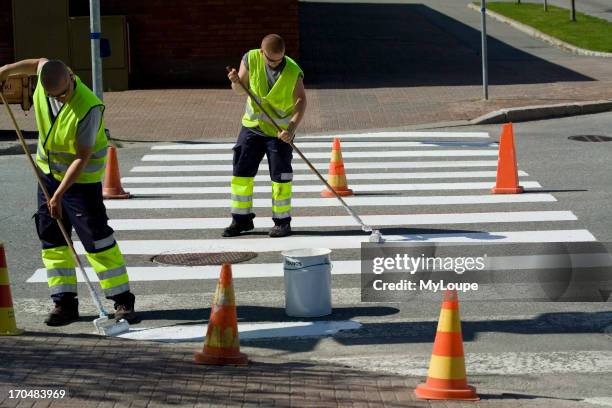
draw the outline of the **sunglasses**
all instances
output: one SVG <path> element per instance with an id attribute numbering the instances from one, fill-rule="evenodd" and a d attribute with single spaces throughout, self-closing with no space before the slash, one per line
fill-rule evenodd
<path id="1" fill-rule="evenodd" d="M 269 61 L 273 63 L 280 62 L 284 59 L 284 54 L 281 58 L 277 59 L 273 59 L 268 56 L 265 51 L 262 50 L 263 54 L 266 58 Z"/>
<path id="2" fill-rule="evenodd" d="M 61 93 L 57 95 L 52 95 L 48 93 L 46 94 L 48 98 L 49 97 L 57 99 L 61 99 L 65 98 L 69 94 L 71 86 L 74 80 L 72 76 L 71 77 L 66 89 Z"/>

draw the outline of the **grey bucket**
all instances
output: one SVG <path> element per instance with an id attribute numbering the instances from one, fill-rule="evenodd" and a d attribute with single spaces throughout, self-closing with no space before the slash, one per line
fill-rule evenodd
<path id="1" fill-rule="evenodd" d="M 296 249 L 282 252 L 284 259 L 285 308 L 287 316 L 298 317 L 318 317 L 332 314 L 331 293 L 331 263 L 330 258 L 331 250 L 326 248 L 308 248 L 306 249 Z"/>

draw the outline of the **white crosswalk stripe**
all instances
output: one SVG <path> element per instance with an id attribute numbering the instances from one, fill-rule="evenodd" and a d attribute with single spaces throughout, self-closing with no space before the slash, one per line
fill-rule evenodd
<path id="1" fill-rule="evenodd" d="M 478 178 L 490 178 L 494 179 L 496 176 L 496 171 L 468 171 L 446 172 L 415 172 L 393 173 L 350 173 L 350 180 L 389 180 L 434 179 Z M 188 183 L 207 183 L 211 182 L 228 183 L 229 179 L 227 175 L 217 176 L 175 176 L 125 177 L 121 178 L 121 182 L 127 184 L 166 184 L 175 183 L 179 184 Z M 318 181 L 317 175 L 312 174 L 295 174 L 293 177 L 293 182 L 300 181 Z M 255 178 L 255 182 L 264 182 L 269 183 L 269 178 L 259 176 Z M 522 177 L 529 175 L 523 171 L 519 171 L 518 175 Z"/>
<path id="2" fill-rule="evenodd" d="M 461 182 L 459 183 L 431 183 L 409 184 L 353 184 L 351 187 L 354 192 L 383 192 L 406 191 L 454 190 L 485 190 L 490 189 L 494 186 L 494 182 Z M 146 195 L 161 194 L 188 195 L 203 194 L 230 194 L 231 190 L 229 186 L 215 187 L 209 186 L 207 187 L 169 187 L 147 188 L 131 188 L 129 193 Z M 293 193 L 312 192 L 320 192 L 322 189 L 320 185 L 295 185 L 292 189 Z M 254 186 L 254 193 L 271 193 L 271 185 L 266 186 Z M 521 185 L 526 188 L 541 188 L 540 183 L 533 181 L 525 181 Z"/>

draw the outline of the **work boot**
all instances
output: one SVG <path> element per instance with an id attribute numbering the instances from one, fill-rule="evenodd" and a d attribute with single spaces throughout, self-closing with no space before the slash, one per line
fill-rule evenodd
<path id="1" fill-rule="evenodd" d="M 55 327 L 56 326 L 62 326 L 67 325 L 79 319 L 78 306 L 78 301 L 75 305 L 69 305 L 56 303 L 46 319 L 43 321 L 46 325 Z"/>
<path id="2" fill-rule="evenodd" d="M 114 316 L 116 321 L 120 321 L 120 320 L 124 319 L 130 324 L 134 324 L 140 322 L 140 320 L 135 311 L 133 306 L 122 304 L 115 304 L 115 314 Z"/>
<path id="3" fill-rule="evenodd" d="M 239 222 L 234 219 L 229 227 L 225 228 L 222 234 L 223 237 L 232 237 L 240 235 L 241 232 L 249 231 L 255 228 L 252 219 L 243 222 Z"/>
<path id="4" fill-rule="evenodd" d="M 124 319 L 130 324 L 134 324 L 140 322 L 140 320 L 135 312 L 134 307 L 135 301 L 135 297 L 129 290 L 118 295 L 110 297 L 114 302 L 115 314 L 114 316 L 116 321 Z"/>
<path id="5" fill-rule="evenodd" d="M 269 231 L 269 236 L 274 238 L 287 236 L 291 234 L 291 228 L 289 223 L 284 224 L 276 225 Z"/>

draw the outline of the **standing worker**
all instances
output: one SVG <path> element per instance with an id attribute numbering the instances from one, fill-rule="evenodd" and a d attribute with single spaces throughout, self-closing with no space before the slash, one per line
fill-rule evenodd
<path id="1" fill-rule="evenodd" d="M 232 237 L 254 228 L 253 219 L 255 215 L 252 210 L 254 179 L 264 155 L 267 156 L 270 175 L 272 182 L 272 217 L 275 224 L 269 233 L 269 237 L 282 237 L 290 235 L 292 181 L 293 175 L 291 162 L 293 149 L 290 144 L 294 138 L 296 129 L 303 117 L 306 107 L 306 98 L 303 81 L 303 72 L 294 60 L 285 55 L 285 42 L 279 35 L 271 34 L 264 37 L 261 43 L 261 48 L 249 51 L 243 56 L 238 73 L 234 68 L 228 75 L 233 90 L 240 95 L 245 93 L 238 81 L 251 91 L 283 131 L 279 131 L 251 98 L 247 98 L 245 112 L 242 118 L 242 125 L 236 144 L 233 148 L 233 176 L 231 182 L 231 202 L 232 224 L 223 231 L 223 237 Z"/>
<path id="2" fill-rule="evenodd" d="M 78 320 L 77 282 L 74 259 L 56 221 L 61 221 L 70 235 L 73 225 L 86 251 L 86 256 L 97 274 L 106 298 L 115 301 L 115 320 L 126 319 L 130 324 L 138 321 L 134 308 L 135 297 L 130 291 L 128 275 L 123 257 L 114 238 L 113 230 L 107 223 L 108 219 L 103 201 L 101 183 L 105 169 L 107 147 L 108 143 L 103 119 L 104 105 L 62 61 L 41 58 L 24 60 L 0 67 L 0 84 L 11 75 L 29 76 L 39 75 L 33 98 L 39 136 L 36 158 L 36 163 L 51 197 L 47 203 L 40 186 L 38 190 L 38 210 L 34 217 L 38 235 L 42 244 L 42 259 L 47 272 L 47 278 L 54 307 L 44 322 L 50 326 L 62 326 Z"/>

